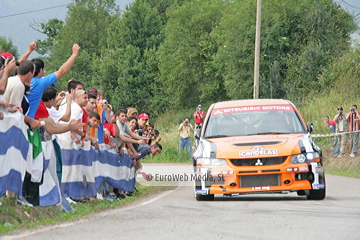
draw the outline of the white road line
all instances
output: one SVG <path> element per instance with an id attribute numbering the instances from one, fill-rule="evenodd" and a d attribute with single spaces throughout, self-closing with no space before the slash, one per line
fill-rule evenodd
<path id="1" fill-rule="evenodd" d="M 33 235 L 51 230 L 55 229 L 62 228 L 78 224 L 87 221 L 92 218 L 96 216 L 97 217 L 108 216 L 108 211 L 97 213 L 96 213 L 89 216 L 86 216 L 82 219 L 77 220 L 72 222 L 57 224 L 52 226 L 46 227 L 42 227 L 38 229 L 32 230 L 26 230 L 26 231 L 16 235 L 6 236 L 0 237 L 1 240 L 8 240 L 19 239 L 24 238 L 28 236 Z M 163 198 L 175 191 L 176 191 L 182 186 L 178 186 L 178 187 L 172 190 L 167 191 L 147 201 L 139 203 L 134 206 L 132 206 L 116 209 L 108 210 L 114 213 L 122 212 L 136 208 L 147 205 Z"/>

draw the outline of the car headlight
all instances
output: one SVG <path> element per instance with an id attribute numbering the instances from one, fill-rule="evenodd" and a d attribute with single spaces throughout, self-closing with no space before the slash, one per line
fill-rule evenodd
<path id="1" fill-rule="evenodd" d="M 305 163 L 303 162 L 307 161 L 311 161 L 315 159 L 320 157 L 319 153 L 317 152 L 308 152 L 308 153 L 293 155 L 291 159 L 291 164 Z"/>
<path id="2" fill-rule="evenodd" d="M 225 159 L 209 158 L 198 158 L 197 160 L 197 164 L 201 164 L 205 166 L 220 167 L 226 167 L 228 166 L 226 161 Z"/>

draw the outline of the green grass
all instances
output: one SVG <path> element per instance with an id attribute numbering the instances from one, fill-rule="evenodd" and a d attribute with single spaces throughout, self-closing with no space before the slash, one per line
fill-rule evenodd
<path id="1" fill-rule="evenodd" d="M 110 202 L 106 200 L 99 200 L 95 199 L 90 201 L 91 202 L 73 204 L 72 206 L 74 210 L 67 213 L 61 210 L 58 206 L 42 207 L 28 207 L 17 204 L 14 199 L 1 197 L 0 201 L 2 204 L 0 207 L 0 236 L 15 230 L 24 229 L 30 229 L 35 227 L 70 221 L 76 220 L 93 213 L 108 209 L 113 209 L 147 195 L 157 192 L 171 189 L 174 187 L 168 187 L 160 186 L 154 187 L 142 186 L 138 186 L 139 193 L 138 193 L 131 197 L 127 197 L 126 199 L 115 202 Z"/>
<path id="2" fill-rule="evenodd" d="M 325 165 L 325 169 L 327 174 L 330 174 L 344 176 L 356 178 L 360 178 L 360 163 L 358 166 L 354 168 L 344 167 L 330 167 Z"/>
<path id="3" fill-rule="evenodd" d="M 160 144 L 164 147 L 161 153 L 153 157 L 149 156 L 141 162 L 150 163 L 148 162 L 159 163 L 191 163 L 191 158 L 187 157 L 186 150 L 184 150 L 179 154 L 179 137 L 178 127 L 183 121 L 184 117 L 189 117 L 191 125 L 194 127 L 194 120 L 192 116 L 194 110 L 190 109 L 179 111 L 172 110 L 162 115 L 158 116 L 155 123 L 155 129 L 159 130 L 161 139 Z M 192 133 L 191 135 L 191 147 L 194 139 Z"/>

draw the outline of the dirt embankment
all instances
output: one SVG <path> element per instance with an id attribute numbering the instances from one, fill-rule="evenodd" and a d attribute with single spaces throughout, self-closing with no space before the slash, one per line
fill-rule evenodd
<path id="1" fill-rule="evenodd" d="M 346 152 L 345 156 L 340 158 L 338 157 L 333 157 L 332 148 L 330 147 L 322 147 L 323 153 L 325 170 L 329 168 L 332 172 L 339 168 L 339 173 L 337 173 L 343 175 L 340 173 L 346 174 L 346 172 L 350 172 L 359 170 L 359 177 L 360 175 L 360 150 L 359 148 L 358 155 L 354 157 L 349 156 L 351 152 L 349 145 L 346 150 Z M 354 177 L 352 173 L 351 175 L 349 176 Z"/>

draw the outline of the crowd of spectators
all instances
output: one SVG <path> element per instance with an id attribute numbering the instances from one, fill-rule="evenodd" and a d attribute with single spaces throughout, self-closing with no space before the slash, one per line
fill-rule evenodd
<path id="1" fill-rule="evenodd" d="M 72 48 L 72 54 L 57 71 L 45 75 L 45 63 L 39 58 L 27 60 L 29 56 L 36 48 L 36 42 L 31 42 L 27 52 L 17 61 L 11 53 L 5 52 L 0 48 L 1 57 L 0 66 L 0 121 L 4 119 L 4 111 L 12 112 L 21 111 L 24 115 L 24 121 L 31 130 L 39 129 L 42 139 L 52 139 L 57 160 L 58 181 L 61 182 L 61 148 L 57 140 L 74 141 L 80 148 L 86 141 L 90 141 L 92 146 L 98 149 L 100 144 L 105 144 L 121 155 L 126 154 L 133 159 L 134 172 L 142 169 L 141 159 L 150 154 L 157 155 L 163 150 L 159 142 L 161 138 L 158 130 L 154 129 L 154 125 L 150 123 L 149 114 L 145 113 L 138 114 L 137 108 L 129 107 L 123 107 L 115 108 L 106 100 L 104 92 L 93 87 L 86 88 L 82 82 L 77 80 L 69 80 L 67 86 L 67 92 L 59 90 L 53 85 L 70 70 L 80 51 L 80 45 L 74 44 Z M 133 194 L 130 192 L 126 193 L 119 189 L 115 189 L 105 184 L 98 194 L 98 198 L 122 199 Z"/>

